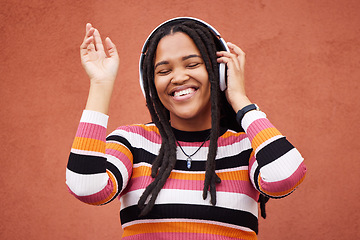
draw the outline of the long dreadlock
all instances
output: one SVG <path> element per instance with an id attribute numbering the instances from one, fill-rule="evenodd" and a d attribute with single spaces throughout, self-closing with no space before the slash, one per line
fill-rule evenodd
<path id="1" fill-rule="evenodd" d="M 219 75 L 216 52 L 218 48 L 216 45 L 215 36 L 204 26 L 194 21 L 188 20 L 184 20 L 180 22 L 166 24 L 155 31 L 149 40 L 149 45 L 147 49 L 145 57 L 141 67 L 143 70 L 143 82 L 146 99 L 146 103 L 153 121 L 159 130 L 162 139 L 162 143 L 159 152 L 152 165 L 151 177 L 155 178 L 153 182 L 149 184 L 142 195 L 139 200 L 138 205 L 141 210 L 140 216 L 148 214 L 151 210 L 159 193 L 176 164 L 176 139 L 171 127 L 169 120 L 169 112 L 163 105 L 158 96 L 154 82 L 154 58 L 159 41 L 165 36 L 178 32 L 182 32 L 186 34 L 192 39 L 199 50 L 206 67 L 209 77 L 211 97 L 211 127 L 209 150 L 207 158 L 203 194 L 203 199 L 207 198 L 208 191 L 210 191 L 211 202 L 212 206 L 216 204 L 216 184 L 222 182 L 215 172 L 215 161 L 217 150 L 217 142 L 220 131 L 220 125 L 230 126 L 235 130 L 241 130 L 235 119 L 235 114 L 225 97 L 224 93 L 221 93 L 219 89 Z"/>

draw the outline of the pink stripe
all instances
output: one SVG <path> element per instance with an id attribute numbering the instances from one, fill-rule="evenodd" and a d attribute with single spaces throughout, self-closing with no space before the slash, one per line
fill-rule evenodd
<path id="1" fill-rule="evenodd" d="M 263 181 L 261 178 L 260 182 L 262 189 L 267 192 L 275 194 L 279 192 L 283 192 L 287 191 L 287 193 L 290 193 L 296 185 L 304 176 L 306 172 L 306 167 L 304 163 L 301 163 L 295 172 L 288 178 L 280 181 L 274 182 L 269 182 Z"/>
<path id="2" fill-rule="evenodd" d="M 106 128 L 102 127 L 102 126 L 90 123 L 80 122 L 76 135 L 76 137 L 81 137 L 95 139 L 100 140 L 105 142 L 106 134 Z"/>
<path id="3" fill-rule="evenodd" d="M 220 137 L 218 141 L 218 146 L 220 147 L 224 146 L 228 146 L 229 144 L 233 144 L 241 141 L 246 138 L 247 138 L 247 135 L 245 134 L 239 134 L 241 135 L 231 136 L 226 138 L 222 138 Z"/>
<path id="4" fill-rule="evenodd" d="M 107 184 L 104 189 L 97 193 L 91 195 L 85 196 L 79 196 L 77 195 L 68 188 L 68 189 L 72 195 L 73 195 L 78 199 L 83 202 L 90 204 L 99 203 L 100 201 L 100 204 L 104 203 L 105 200 L 110 196 L 113 191 L 114 187 L 112 181 L 109 179 Z"/>
<path id="5" fill-rule="evenodd" d="M 178 141 L 182 147 L 198 147 L 204 142 L 188 142 Z M 209 147 L 210 142 L 208 139 L 208 142 L 207 140 L 203 146 L 204 147 Z"/>
<path id="6" fill-rule="evenodd" d="M 216 240 L 220 239 L 225 240 L 244 239 L 242 240 L 251 239 L 256 239 L 256 233 L 252 232 L 247 233 L 248 237 L 244 238 L 239 238 L 235 237 L 235 236 L 240 234 L 238 232 L 242 230 L 234 230 L 234 236 L 234 237 L 228 237 L 219 235 L 219 233 L 215 234 L 196 233 L 176 232 L 172 232 L 150 233 L 140 234 L 124 237 L 121 239 L 125 240 L 129 240 L 150 239 L 157 239 L 178 240 L 188 239 L 205 240 Z M 167 223 L 163 223 L 161 224 L 165 224 Z M 125 230 L 126 232 L 126 227 Z"/>
<path id="7" fill-rule="evenodd" d="M 270 122 L 268 119 L 264 118 L 260 118 L 251 123 L 247 130 L 247 134 L 251 142 L 255 136 L 260 132 L 265 129 L 270 128 L 274 128 L 274 127 Z"/>
<path id="8" fill-rule="evenodd" d="M 221 183 L 216 185 L 216 190 L 220 192 L 229 192 L 236 193 L 245 194 L 252 198 L 256 201 L 259 193 L 255 190 L 250 181 L 232 180 L 223 180 Z M 202 191 L 204 186 L 204 180 L 192 180 L 172 179 L 168 179 L 162 189 L 172 189 L 187 190 Z M 127 188 L 127 192 L 133 191 L 146 188 L 153 180 L 153 178 L 149 176 L 141 176 L 143 177 L 138 177 L 130 181 Z"/>
<path id="9" fill-rule="evenodd" d="M 252 168 L 254 163 L 255 163 L 256 159 L 254 154 L 250 159 L 249 162 L 249 169 L 251 169 Z"/>
<path id="10" fill-rule="evenodd" d="M 128 174 L 128 176 L 131 176 L 132 170 L 132 162 L 123 152 L 113 149 L 106 148 L 106 154 L 113 156 L 121 161 L 125 166 L 127 170 Z"/>
<path id="11" fill-rule="evenodd" d="M 145 128 L 140 126 L 134 125 L 129 126 L 125 127 L 125 126 L 117 128 L 119 129 L 117 130 L 124 130 L 124 131 L 137 134 L 146 139 L 152 142 L 157 144 L 161 144 L 162 143 L 161 138 L 161 136 L 156 132 L 150 129 L 150 127 L 145 126 Z"/>

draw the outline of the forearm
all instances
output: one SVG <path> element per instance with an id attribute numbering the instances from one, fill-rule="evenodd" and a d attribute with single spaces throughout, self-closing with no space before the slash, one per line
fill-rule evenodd
<path id="1" fill-rule="evenodd" d="M 89 93 L 85 109 L 88 110 L 100 112 L 104 114 L 108 114 L 109 107 L 110 105 L 111 97 L 113 90 L 114 83 L 113 81 L 109 81 L 109 82 L 102 83 L 92 82 L 90 86 Z"/>
<path id="2" fill-rule="evenodd" d="M 253 150 L 253 154 L 250 160 L 249 166 L 250 170 L 250 176 L 255 187 L 262 193 L 275 198 L 283 197 L 289 194 L 303 181 L 306 172 L 306 168 L 303 161 L 304 159 L 296 148 L 270 123 L 265 114 L 259 111 L 249 111 L 244 117 L 242 121 L 242 125 L 251 143 Z"/>
<path id="3" fill-rule="evenodd" d="M 105 153 L 106 149 L 106 128 L 108 117 L 105 115 L 97 112 L 89 111 L 84 111 L 76 134 L 69 158 L 66 174 L 66 182 L 71 193 L 80 200 L 88 204 L 99 205 L 109 202 L 117 194 L 116 190 L 119 184 L 121 185 L 121 178 L 110 177 L 114 174 L 109 173 L 107 169 L 109 164 Z"/>

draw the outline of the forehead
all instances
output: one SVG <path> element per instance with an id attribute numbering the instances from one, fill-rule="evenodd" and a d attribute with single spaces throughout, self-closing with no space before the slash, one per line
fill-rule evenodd
<path id="1" fill-rule="evenodd" d="M 169 58 L 174 58 L 186 56 L 190 54 L 199 54 L 200 56 L 200 52 L 192 39 L 186 34 L 182 32 L 176 32 L 176 33 L 168 35 L 162 38 L 159 42 L 156 51 L 155 61 L 162 60 L 166 60 Z"/>

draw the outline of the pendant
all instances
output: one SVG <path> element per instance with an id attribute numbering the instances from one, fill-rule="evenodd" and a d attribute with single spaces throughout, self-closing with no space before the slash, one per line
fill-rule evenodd
<path id="1" fill-rule="evenodd" d="M 190 169 L 191 167 L 191 160 L 192 160 L 189 156 L 187 159 L 187 168 Z"/>

